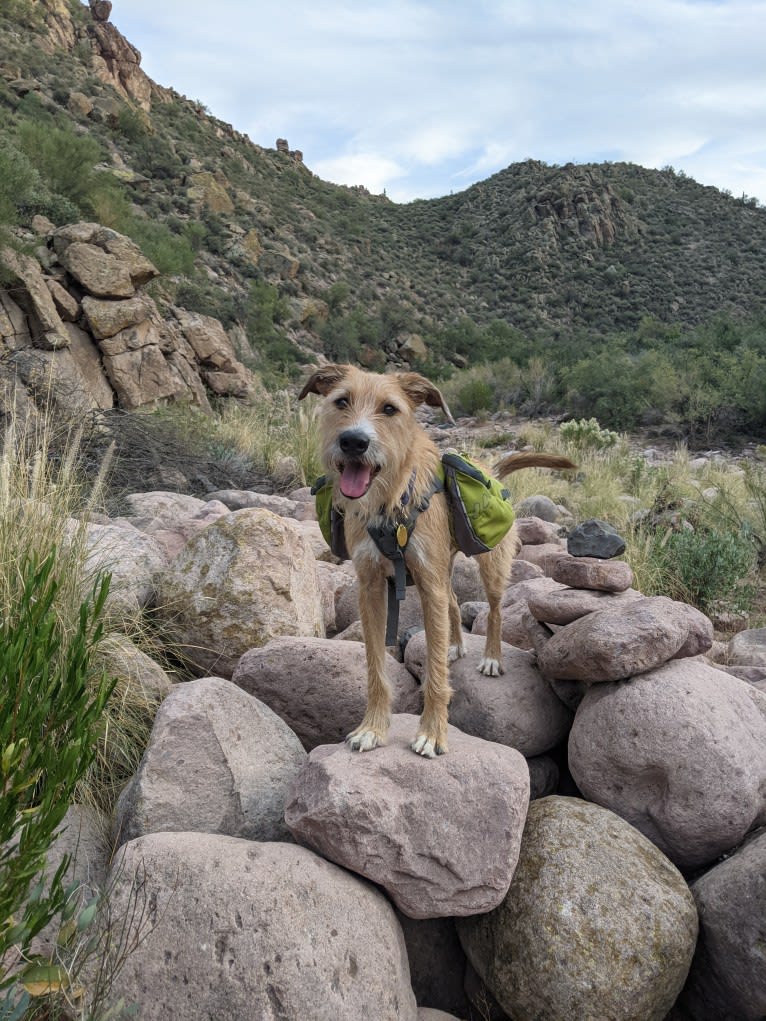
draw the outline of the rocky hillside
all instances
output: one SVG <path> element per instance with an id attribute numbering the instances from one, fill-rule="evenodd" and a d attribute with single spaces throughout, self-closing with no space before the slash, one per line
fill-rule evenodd
<path id="1" fill-rule="evenodd" d="M 140 68 L 140 53 L 118 32 L 119 12 L 106 0 L 7 0 L 0 11 L 0 178 L 0 218 L 23 227 L 42 213 L 57 227 L 79 220 L 96 221 L 132 237 L 164 275 L 151 293 L 155 300 L 214 315 L 240 332 L 255 363 L 288 370 L 320 353 L 358 359 L 377 368 L 387 361 L 436 367 L 443 361 L 461 364 L 487 352 L 457 341 L 447 328 L 468 319 L 482 327 L 499 318 L 525 337 L 564 338 L 578 332 L 597 337 L 637 328 L 646 317 L 688 328 L 722 314 L 738 320 L 766 313 L 766 211 L 745 196 L 734 198 L 669 170 L 657 172 L 626 164 L 548 166 L 534 161 L 514 165 L 462 193 L 400 206 L 360 188 L 338 187 L 319 180 L 285 139 L 266 149 L 175 91 L 152 82 Z"/>

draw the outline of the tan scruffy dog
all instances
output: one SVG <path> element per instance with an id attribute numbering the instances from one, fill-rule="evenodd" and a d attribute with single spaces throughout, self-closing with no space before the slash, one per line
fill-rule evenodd
<path id="1" fill-rule="evenodd" d="M 353 750 L 368 751 L 385 742 L 390 723 L 390 691 L 385 674 L 385 635 L 387 580 L 394 568 L 372 539 L 367 527 L 408 521 L 409 508 L 425 506 L 410 534 L 405 533 L 404 561 L 421 597 L 428 653 L 423 712 L 412 749 L 427 758 L 446 752 L 448 708 L 451 692 L 448 674 L 449 662 L 465 655 L 459 608 L 450 580 L 456 548 L 451 534 L 448 504 L 444 492 L 433 492 L 441 455 L 415 417 L 415 408 L 422 403 L 440 408 L 452 418 L 439 389 L 418 373 L 373 374 L 349 365 L 326 365 L 314 373 L 303 388 L 300 399 L 313 392 L 323 397 L 319 412 L 323 462 L 333 485 L 333 503 L 344 515 L 346 544 L 359 578 L 360 612 L 368 666 L 368 704 L 362 723 L 346 738 Z M 502 673 L 500 602 L 519 543 L 515 526 L 495 548 L 476 557 L 489 604 L 489 618 L 484 655 L 477 668 L 490 677 Z M 502 476 L 523 467 L 575 468 L 566 458 L 534 453 L 511 454 L 498 465 L 495 473 Z"/>

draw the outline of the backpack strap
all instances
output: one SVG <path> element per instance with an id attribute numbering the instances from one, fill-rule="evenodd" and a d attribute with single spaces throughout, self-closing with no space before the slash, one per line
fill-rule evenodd
<path id="1" fill-rule="evenodd" d="M 398 638 L 399 605 L 405 598 L 407 585 L 413 582 L 407 570 L 404 555 L 418 518 L 429 507 L 432 496 L 445 488 L 440 478 L 434 477 L 429 488 L 419 503 L 408 515 L 398 522 L 391 518 L 385 518 L 380 525 L 371 524 L 367 526 L 367 531 L 380 553 L 392 562 L 394 570 L 394 578 L 388 578 L 386 640 L 386 646 L 395 645 Z M 404 509 L 411 501 L 415 478 L 414 470 L 407 491 L 403 494 L 401 504 Z"/>

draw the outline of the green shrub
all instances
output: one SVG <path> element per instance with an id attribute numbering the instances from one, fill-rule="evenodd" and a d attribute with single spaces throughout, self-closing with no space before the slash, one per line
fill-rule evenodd
<path id="1" fill-rule="evenodd" d="M 94 166 L 102 157 L 101 147 L 92 137 L 79 135 L 70 129 L 52 127 L 47 124 L 27 120 L 20 125 L 18 131 L 18 143 L 51 191 L 60 195 L 82 208 L 93 190 L 95 177 Z"/>
<path id="2" fill-rule="evenodd" d="M 755 594 L 754 588 L 745 581 L 755 567 L 756 557 L 754 545 L 747 535 L 728 532 L 684 530 L 655 535 L 653 546 L 653 555 L 662 570 L 664 581 L 663 593 L 692 604 L 705 613 L 715 605 L 724 605 L 736 611 L 750 610 Z"/>
<path id="3" fill-rule="evenodd" d="M 457 390 L 457 397 L 460 407 L 469 415 L 476 415 L 480 413 L 489 411 L 492 407 L 494 395 L 493 388 L 487 381 L 476 378 L 465 383 Z"/>
<path id="4" fill-rule="evenodd" d="M 16 598 L 8 601 L 0 627 L 0 737 L 2 781 L 0 792 L 0 989 L 14 981 L 4 973 L 12 951 L 19 950 L 27 957 L 31 940 L 64 908 L 67 894 L 62 878 L 69 862 L 65 859 L 48 886 L 44 880 L 46 854 L 70 804 L 75 789 L 95 757 L 97 727 L 114 685 L 103 676 L 92 683 L 90 657 L 103 632 L 99 619 L 108 593 L 109 575 L 98 581 L 91 598 L 81 605 L 77 627 L 71 635 L 62 627 L 57 611 L 56 549 L 41 562 L 33 555 L 19 563 Z"/>
<path id="5" fill-rule="evenodd" d="M 565 442 L 578 449 L 586 449 L 601 450 L 616 446 L 619 439 L 618 433 L 601 427 L 595 418 L 572 420 L 559 425 L 560 435 Z"/>

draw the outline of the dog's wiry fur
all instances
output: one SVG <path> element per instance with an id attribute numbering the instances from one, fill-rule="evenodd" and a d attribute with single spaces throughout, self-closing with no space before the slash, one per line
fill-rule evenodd
<path id="1" fill-rule="evenodd" d="M 363 721 L 347 738 L 353 750 L 367 751 L 385 742 L 390 722 L 390 691 L 385 674 L 386 578 L 394 572 L 391 562 L 381 554 L 367 533 L 367 525 L 385 518 L 402 519 L 401 497 L 411 487 L 410 507 L 418 506 L 430 490 L 440 458 L 438 450 L 414 417 L 415 408 L 424 402 L 450 413 L 438 388 L 416 373 L 372 374 L 348 365 L 328 365 L 315 372 L 303 388 L 300 399 L 313 392 L 323 397 L 319 412 L 323 460 L 329 477 L 334 480 L 334 504 L 345 514 L 345 538 L 359 579 L 360 611 L 368 669 L 368 705 Z M 450 696 L 449 662 L 465 655 L 459 608 L 449 579 L 456 550 L 451 535 L 446 496 L 436 492 L 418 521 L 405 552 L 405 562 L 421 597 L 427 646 L 427 660 L 423 712 L 412 748 L 428 758 L 447 751 L 447 721 Z M 489 618 L 484 654 L 478 670 L 494 677 L 502 671 L 500 601 L 520 542 L 514 527 L 494 549 L 476 557 L 489 604 Z M 566 458 L 534 453 L 520 453 L 507 456 L 495 470 L 500 477 L 520 468 L 535 466 L 574 468 Z M 353 489 L 354 496 L 344 495 L 341 488 Z"/>

